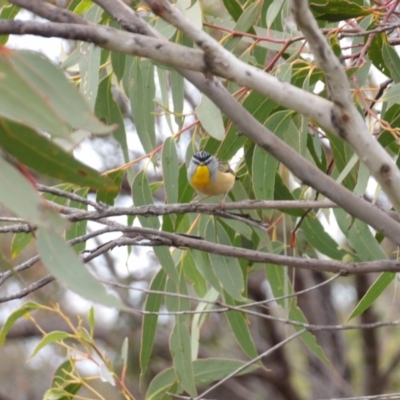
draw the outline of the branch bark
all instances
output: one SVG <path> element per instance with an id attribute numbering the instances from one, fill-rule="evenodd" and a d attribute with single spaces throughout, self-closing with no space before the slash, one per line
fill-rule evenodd
<path id="1" fill-rule="evenodd" d="M 291 0 L 291 9 L 298 26 L 309 43 L 318 64 L 324 73 L 329 96 L 334 104 L 329 111 L 328 116 L 335 132 L 352 147 L 359 157 L 367 166 L 373 176 L 379 183 L 398 213 L 400 212 L 400 171 L 393 160 L 385 150 L 375 139 L 367 127 L 363 117 L 356 108 L 350 94 L 350 86 L 344 70 L 339 60 L 335 55 L 322 34 L 314 17 L 309 8 L 307 0 Z"/>

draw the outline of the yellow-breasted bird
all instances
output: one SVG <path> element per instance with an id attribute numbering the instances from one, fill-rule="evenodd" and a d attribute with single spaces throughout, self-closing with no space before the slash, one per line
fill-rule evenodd
<path id="1" fill-rule="evenodd" d="M 232 188 L 235 182 L 236 177 L 229 164 L 218 159 L 209 153 L 204 151 L 197 152 L 199 153 L 194 154 L 190 162 L 187 172 L 189 182 L 194 189 L 199 192 L 205 194 L 209 197 L 214 196 L 226 195 Z"/>

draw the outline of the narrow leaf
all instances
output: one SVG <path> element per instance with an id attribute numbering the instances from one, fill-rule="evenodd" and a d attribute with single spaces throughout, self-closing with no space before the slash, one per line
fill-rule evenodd
<path id="1" fill-rule="evenodd" d="M 203 127 L 207 132 L 210 136 L 220 141 L 224 139 L 225 134 L 225 130 L 221 112 L 217 107 L 207 96 L 203 94 L 200 103 L 196 108 L 195 112 Z"/>
<path id="2" fill-rule="evenodd" d="M 387 287 L 395 278 L 396 274 L 392 272 L 383 272 L 371 286 L 363 297 L 359 302 L 351 313 L 347 320 L 349 320 L 358 316 L 371 306 Z"/>
<path id="3" fill-rule="evenodd" d="M 33 358 L 41 349 L 54 342 L 61 341 L 68 338 L 74 338 L 75 336 L 63 331 L 53 331 L 43 336 L 41 340 L 35 347 L 30 357 L 31 358 Z"/>
<path id="4" fill-rule="evenodd" d="M 209 254 L 210 260 L 216 275 L 220 283 L 230 296 L 239 301 L 243 300 L 241 293 L 244 291 L 244 283 L 243 274 L 238 261 L 236 258 L 222 256 L 215 254 Z M 223 227 L 219 224 L 208 223 L 207 227 L 206 236 L 207 240 L 225 245 L 232 246 L 230 239 Z"/>
<path id="5" fill-rule="evenodd" d="M 162 168 L 164 180 L 164 187 L 168 201 L 170 204 L 178 202 L 178 180 L 179 176 L 178 172 L 179 168 L 178 157 L 177 153 L 174 139 L 170 137 L 165 140 L 163 147 L 162 156 Z"/>
<path id="6" fill-rule="evenodd" d="M 6 337 L 11 328 L 12 328 L 17 320 L 22 317 L 34 310 L 42 308 L 41 307 L 41 305 L 33 302 L 28 302 L 23 305 L 23 306 L 11 313 L 3 324 L 1 329 L 0 332 L 0 347 L 3 346 Z"/>
<path id="7" fill-rule="evenodd" d="M 149 60 L 144 60 L 136 57 L 130 73 L 133 84 L 130 88 L 129 95 L 131 103 L 133 118 L 140 141 L 146 153 L 150 153 L 155 147 L 156 142 L 154 108 L 155 89 L 154 76 L 154 68 L 152 64 Z"/>
<path id="8" fill-rule="evenodd" d="M 158 315 L 150 315 L 146 314 L 143 318 L 142 334 L 141 339 L 140 353 L 141 383 L 143 381 L 150 358 L 154 343 L 154 340 L 156 332 L 158 319 Z M 159 294 L 149 293 L 146 298 L 146 301 L 144 309 L 149 312 L 156 312 L 160 309 L 164 295 Z M 167 277 L 165 270 L 161 269 L 159 271 L 153 279 L 150 285 L 150 290 L 155 291 L 164 291 Z"/>
<path id="9" fill-rule="evenodd" d="M 104 125 L 95 118 L 89 106 L 76 89 L 68 80 L 63 72 L 56 67 L 43 56 L 32 52 L 3 50 L 0 54 L 0 69 L 3 75 L 0 81 L 0 90 L 3 94 L 0 98 L 0 115 L 18 122 L 24 123 L 36 129 L 43 130 L 52 135 L 68 139 L 71 128 L 87 130 L 97 134 L 110 132 L 112 128 Z M 23 90 L 16 90 L 16 88 L 23 88 Z"/>
<path id="10" fill-rule="evenodd" d="M 249 322 L 247 318 L 245 313 L 238 311 L 231 310 L 225 313 L 227 319 L 234 335 L 239 344 L 244 351 L 250 358 L 254 358 L 258 356 L 258 352 L 257 351 L 249 329 Z M 226 293 L 225 294 L 225 302 L 229 305 L 236 306 L 243 303 L 237 302 Z"/>
<path id="11" fill-rule="evenodd" d="M 172 358 L 173 356 L 174 369 L 178 377 L 179 382 L 185 390 L 193 397 L 197 397 L 197 391 L 194 382 L 193 369 L 191 359 L 191 355 L 190 336 L 186 325 L 182 323 L 176 323 L 172 332 L 170 339 L 170 347 Z"/>
<path id="12" fill-rule="evenodd" d="M 37 192 L 31 184 L 26 178 L 8 163 L 4 159 L 0 158 L 0 202 L 10 210 L 30 223 L 40 226 L 46 226 L 55 231 L 60 231 L 64 228 L 65 223 L 58 214 L 50 210 L 46 210 L 43 201 Z"/>
<path id="13" fill-rule="evenodd" d="M 30 128 L 26 126 L 4 119 L 0 119 L 0 145 L 9 153 L 15 157 L 25 165 L 39 172 L 44 174 L 66 182 L 73 183 L 80 186 L 87 186 L 96 189 L 105 189 L 117 191 L 117 187 L 109 178 L 102 176 L 95 170 L 89 167 L 77 160 L 70 154 Z"/>
<path id="14" fill-rule="evenodd" d="M 52 275 L 71 290 L 87 299 L 106 306 L 124 310 L 128 309 L 118 298 L 108 292 L 102 284 L 96 280 L 79 258 L 72 248 L 59 236 L 45 229 L 39 229 L 37 237 L 37 246 L 43 263 Z"/>

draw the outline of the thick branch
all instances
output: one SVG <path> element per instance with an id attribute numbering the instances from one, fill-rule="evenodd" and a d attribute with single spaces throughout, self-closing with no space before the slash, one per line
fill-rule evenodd
<path id="1" fill-rule="evenodd" d="M 4 20 L 0 20 L 0 34 L 15 34 L 19 35 L 30 34 L 48 37 L 57 37 L 66 39 L 79 40 L 93 43 L 103 48 L 123 53 L 145 57 L 176 67 L 199 71 L 205 71 L 207 69 L 202 51 L 188 48 L 184 46 L 172 43 L 159 39 L 122 31 L 108 27 L 93 25 L 64 24 L 49 22 L 44 23 L 36 21 Z"/>
<path id="2" fill-rule="evenodd" d="M 350 94 L 350 88 L 346 74 L 339 60 L 335 55 L 319 29 L 316 21 L 309 8 L 307 0 L 291 0 L 291 10 L 300 29 L 303 33 L 313 51 L 318 64 L 325 74 L 327 88 L 330 98 L 334 104 L 327 115 L 331 120 L 335 132 L 352 147 L 359 157 L 367 166 L 373 176 L 379 183 L 398 213 L 400 213 L 400 171 L 393 160 L 385 150 L 375 139 L 368 129 L 362 116 L 355 107 Z"/>
<path id="3" fill-rule="evenodd" d="M 134 227 L 119 227 L 114 229 L 125 233 L 128 237 L 122 237 L 114 242 L 114 246 L 137 245 L 145 241 L 146 239 L 151 241 L 151 245 L 162 245 L 201 250 L 209 253 L 238 258 L 240 258 L 259 263 L 269 263 L 279 265 L 311 270 L 348 274 L 356 274 L 374 272 L 382 272 L 387 271 L 396 272 L 400 272 L 400 262 L 393 260 L 382 260 L 366 262 L 341 262 L 333 260 L 322 260 L 285 256 L 219 244 L 183 235 L 160 231 L 148 228 Z"/>
<path id="4" fill-rule="evenodd" d="M 330 130 L 335 130 L 330 118 L 330 110 L 333 104 L 325 99 L 296 87 L 240 60 L 222 46 L 213 38 L 204 31 L 198 28 L 175 7 L 170 4 L 168 0 L 146 0 L 153 12 L 179 29 L 192 39 L 205 53 L 209 72 L 215 75 L 222 76 L 240 85 L 256 91 L 272 99 L 286 108 L 295 110 L 302 114 L 306 115 L 315 120 Z"/>

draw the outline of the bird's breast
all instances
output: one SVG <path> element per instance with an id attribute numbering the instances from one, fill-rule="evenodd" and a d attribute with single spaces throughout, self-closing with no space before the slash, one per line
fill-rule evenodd
<path id="1" fill-rule="evenodd" d="M 210 178 L 210 172 L 208 167 L 206 166 L 198 166 L 193 176 L 192 181 L 193 186 L 198 187 L 203 187 L 209 184 Z"/>

